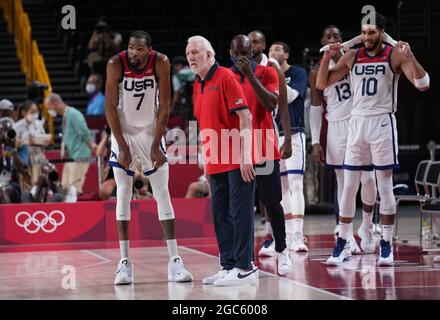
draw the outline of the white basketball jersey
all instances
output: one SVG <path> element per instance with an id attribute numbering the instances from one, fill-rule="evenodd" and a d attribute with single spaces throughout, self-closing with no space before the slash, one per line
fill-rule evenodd
<path id="1" fill-rule="evenodd" d="M 349 73 L 341 79 L 332 85 L 328 87 L 323 91 L 323 95 L 326 102 L 326 118 L 328 122 L 337 121 L 348 119 L 351 115 L 352 103 L 352 94 L 350 77 Z M 334 61 L 330 59 L 329 69 L 334 67 L 336 65 Z"/>
<path id="2" fill-rule="evenodd" d="M 385 45 L 384 49 L 373 57 L 368 54 L 364 47 L 357 49 L 356 54 L 351 72 L 352 85 L 353 91 L 353 105 L 351 114 L 361 116 L 382 115 L 380 114 L 394 113 L 397 108 L 397 87 L 399 75 L 392 70 L 391 63 L 391 58 L 393 47 Z"/>
<path id="3" fill-rule="evenodd" d="M 122 131 L 124 133 L 135 134 L 148 128 L 148 127 L 155 126 L 158 107 L 158 84 L 155 75 L 155 64 L 157 57 L 157 52 L 151 50 L 147 57 L 147 64 L 142 70 L 135 70 L 130 67 L 128 61 L 128 50 L 122 52 L 118 55 L 122 66 L 122 76 L 119 85 L 119 100 L 117 108 Z"/>

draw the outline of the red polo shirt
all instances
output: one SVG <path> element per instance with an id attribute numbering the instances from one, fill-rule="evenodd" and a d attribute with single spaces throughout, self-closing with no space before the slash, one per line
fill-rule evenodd
<path id="1" fill-rule="evenodd" d="M 246 99 L 248 102 L 253 118 L 252 125 L 254 132 L 253 146 L 254 154 L 253 154 L 255 163 L 260 163 L 269 160 L 280 160 L 281 158 L 278 146 L 276 133 L 271 112 L 266 110 L 259 102 L 252 86 L 247 78 L 233 66 L 232 70 L 236 78 L 242 86 Z M 254 72 L 257 78 L 266 89 L 277 96 L 279 95 L 279 81 L 277 72 L 273 68 L 260 65 L 256 65 Z"/>
<path id="2" fill-rule="evenodd" d="M 204 80 L 195 79 L 193 92 L 194 114 L 198 121 L 200 127 L 204 158 L 208 174 L 213 174 L 225 172 L 240 168 L 240 131 L 239 118 L 235 111 L 245 109 L 249 109 L 243 90 L 230 69 L 222 67 L 215 63 L 211 68 Z"/>

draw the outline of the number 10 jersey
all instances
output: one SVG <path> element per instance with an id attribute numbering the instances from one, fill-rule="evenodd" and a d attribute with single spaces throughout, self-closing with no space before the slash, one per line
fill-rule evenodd
<path id="1" fill-rule="evenodd" d="M 399 75 L 392 70 L 391 58 L 393 47 L 386 45 L 377 55 L 370 56 L 363 46 L 357 50 L 351 71 L 351 77 L 353 92 L 353 105 L 351 114 L 358 116 L 367 116 L 387 114 L 392 114 L 396 112 L 397 106 L 397 87 Z"/>

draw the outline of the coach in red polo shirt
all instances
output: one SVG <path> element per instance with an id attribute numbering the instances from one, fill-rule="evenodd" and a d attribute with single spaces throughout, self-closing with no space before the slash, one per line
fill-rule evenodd
<path id="1" fill-rule="evenodd" d="M 223 269 L 211 276 L 204 279 L 202 283 L 220 286 L 251 284 L 256 284 L 256 269 L 253 265 L 254 233 L 254 214 L 253 209 L 255 185 L 255 173 L 252 156 L 252 116 L 242 89 L 231 70 L 220 66 L 215 61 L 215 53 L 209 41 L 201 36 L 195 36 L 188 39 L 188 44 L 186 50 L 187 59 L 191 69 L 198 77 L 194 83 L 193 99 L 194 103 L 194 113 L 199 123 L 201 140 L 203 144 L 205 171 L 210 177 L 212 210 L 214 223 L 220 255 L 220 263 Z"/>
<path id="2" fill-rule="evenodd" d="M 252 118 L 254 154 L 254 159 L 257 165 L 257 189 L 258 195 L 267 210 L 272 226 L 275 242 L 275 249 L 278 260 L 278 273 L 285 276 L 291 269 L 292 265 L 286 245 L 286 238 L 284 214 L 281 203 L 282 195 L 279 161 L 281 157 L 279 151 L 271 112 L 276 108 L 279 91 L 279 82 L 278 75 L 275 69 L 257 64 L 253 58 L 253 50 L 251 40 L 245 35 L 238 35 L 232 40 L 230 48 L 231 59 L 234 64 L 232 70 L 237 80 L 242 87 L 252 114 Z"/>

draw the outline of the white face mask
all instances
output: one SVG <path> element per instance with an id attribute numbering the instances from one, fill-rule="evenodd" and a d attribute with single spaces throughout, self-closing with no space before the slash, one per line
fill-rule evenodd
<path id="1" fill-rule="evenodd" d="M 57 112 L 55 110 L 51 109 L 49 109 L 48 112 L 49 115 L 55 118 L 57 116 Z"/>
<path id="2" fill-rule="evenodd" d="M 85 89 L 88 94 L 92 94 L 96 92 L 96 85 L 91 83 L 87 83 L 86 87 Z"/>
<path id="3" fill-rule="evenodd" d="M 33 122 L 37 120 L 39 115 L 38 113 L 34 113 L 32 114 L 28 114 L 26 117 L 29 122 Z"/>

